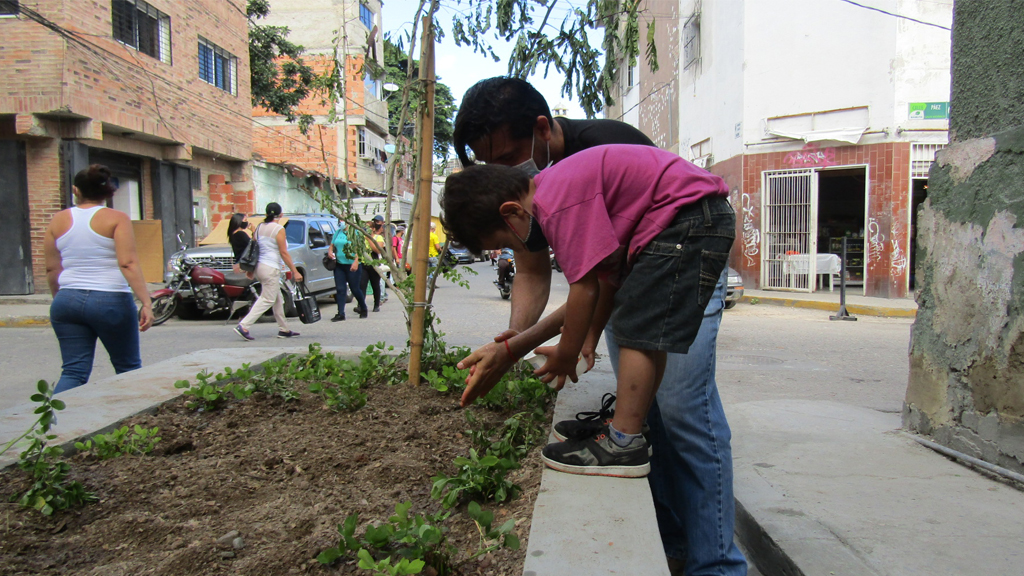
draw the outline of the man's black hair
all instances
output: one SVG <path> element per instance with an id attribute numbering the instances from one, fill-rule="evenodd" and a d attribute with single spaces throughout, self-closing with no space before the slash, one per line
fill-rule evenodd
<path id="1" fill-rule="evenodd" d="M 463 245 L 472 253 L 478 254 L 483 250 L 481 238 L 507 226 L 500 212 L 500 207 L 504 202 L 521 200 L 529 191 L 529 178 L 522 170 L 500 165 L 474 165 L 452 174 L 446 180 L 440 202 L 443 214 L 441 221 L 448 235 Z"/>
<path id="2" fill-rule="evenodd" d="M 552 116 L 546 100 L 532 85 L 522 79 L 509 77 L 494 77 L 477 82 L 464 95 L 455 120 L 453 134 L 453 143 L 458 157 L 465 167 L 473 164 L 466 151 L 468 144 L 494 132 L 504 126 L 508 127 L 510 137 L 518 139 L 530 136 L 535 126 L 537 117 L 542 115 L 552 122 Z"/>

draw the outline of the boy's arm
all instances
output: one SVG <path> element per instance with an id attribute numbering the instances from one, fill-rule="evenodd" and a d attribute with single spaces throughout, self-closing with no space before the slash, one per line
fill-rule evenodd
<path id="1" fill-rule="evenodd" d="M 595 351 L 612 312 L 615 294 L 618 288 L 611 283 L 601 280 L 598 302 L 587 338 L 580 353 L 587 359 L 587 371 L 593 369 L 595 362 Z"/>
<path id="2" fill-rule="evenodd" d="M 578 381 L 576 369 L 580 353 L 591 329 L 599 301 L 600 285 L 596 271 L 592 270 L 578 281 L 571 284 L 565 308 L 565 317 L 559 342 L 556 346 L 538 348 L 535 353 L 547 356 L 547 362 L 534 373 L 547 383 L 557 379 L 556 390 L 564 386 L 566 375 L 574 382 Z"/>

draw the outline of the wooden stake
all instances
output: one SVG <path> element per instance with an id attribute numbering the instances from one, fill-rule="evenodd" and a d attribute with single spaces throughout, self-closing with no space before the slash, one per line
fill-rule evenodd
<path id="1" fill-rule="evenodd" d="M 432 159 L 434 132 L 434 98 L 435 82 L 434 59 L 434 41 L 430 15 L 422 18 L 421 54 L 419 78 L 424 87 L 425 97 L 419 111 L 419 182 L 413 231 L 415 235 L 413 273 L 415 277 L 411 319 L 409 373 L 409 383 L 417 387 L 420 382 L 420 371 L 424 341 L 425 309 L 431 214 L 431 195 L 433 179 Z"/>

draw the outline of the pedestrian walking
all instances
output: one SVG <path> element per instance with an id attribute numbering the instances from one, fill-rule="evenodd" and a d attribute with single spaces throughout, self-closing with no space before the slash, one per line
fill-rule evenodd
<path id="1" fill-rule="evenodd" d="M 282 213 L 282 208 L 278 203 L 272 202 L 267 205 L 264 221 L 258 224 L 252 240 L 259 243 L 259 258 L 255 272 L 246 273 L 250 280 L 254 275 L 261 283 L 261 294 L 248 313 L 233 330 L 246 341 L 256 340 L 250 333 L 250 327 L 270 308 L 278 327 L 277 338 L 291 338 L 300 335 L 288 327 L 284 313 L 284 301 L 281 292 L 281 270 L 286 266 L 290 269 L 294 282 L 302 282 L 303 277 L 296 268 L 288 251 L 285 228 L 278 222 Z"/>
<path id="2" fill-rule="evenodd" d="M 233 269 L 236 273 L 243 273 L 238 263 L 242 255 L 249 244 L 251 238 L 248 232 L 249 224 L 245 215 L 241 213 L 234 213 L 231 218 L 228 225 L 227 235 L 232 249 L 234 258 Z"/>
<path id="3" fill-rule="evenodd" d="M 47 279 L 53 299 L 50 309 L 50 322 L 59 343 L 62 360 L 62 372 L 53 392 L 58 393 L 86 384 L 91 374 L 97 338 L 102 343 L 117 374 L 142 368 L 139 333 L 147 330 L 153 322 L 152 305 L 138 259 L 131 220 L 127 214 L 104 206 L 118 189 L 118 182 L 106 166 L 94 164 L 74 175 L 73 192 L 76 205 L 55 214 L 45 233 L 44 246 Z M 142 305 L 140 311 L 132 298 L 132 292 Z"/>
<path id="4" fill-rule="evenodd" d="M 345 309 L 350 288 L 357 304 L 356 310 L 360 318 L 368 318 L 366 307 L 365 296 L 360 287 L 362 272 L 362 267 L 347 234 L 343 229 L 339 229 L 334 235 L 331 244 L 328 249 L 328 257 L 336 260 L 336 265 L 333 271 L 336 288 L 336 300 L 338 308 L 336 315 L 330 320 L 334 322 L 346 320 Z"/>
<path id="5" fill-rule="evenodd" d="M 384 242 L 383 231 L 384 219 L 382 215 L 375 215 L 370 224 L 370 233 L 377 245 L 367 240 L 367 244 L 371 257 L 371 261 L 365 264 L 362 268 L 363 270 L 360 282 L 360 288 L 365 296 L 368 286 L 372 289 L 374 306 L 373 307 L 373 312 L 379 312 L 382 301 L 381 277 L 378 271 L 375 267 L 374 262 L 382 259 L 382 254 L 377 250 L 376 245 L 384 246 Z"/>

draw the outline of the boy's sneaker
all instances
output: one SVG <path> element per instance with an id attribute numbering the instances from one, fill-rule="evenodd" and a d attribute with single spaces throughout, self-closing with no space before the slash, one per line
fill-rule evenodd
<path id="1" fill-rule="evenodd" d="M 251 335 L 249 331 L 244 328 L 241 324 L 238 324 L 233 330 L 244 339 L 248 341 L 252 341 L 256 339 Z"/>
<path id="2" fill-rule="evenodd" d="M 633 478 L 647 477 L 650 471 L 650 464 L 647 444 L 643 437 L 635 439 L 626 447 L 620 447 L 609 438 L 607 426 L 602 426 L 601 431 L 595 435 L 579 440 L 571 440 L 547 445 L 542 451 L 542 459 L 546 466 L 555 470 L 571 474 Z"/>
<path id="3" fill-rule="evenodd" d="M 289 330 L 290 331 L 279 331 L 277 335 L 278 338 L 290 338 L 299 336 L 300 334 L 297 332 Z"/>
<path id="4" fill-rule="evenodd" d="M 598 433 L 613 419 L 615 411 L 612 407 L 615 403 L 617 397 L 611 393 L 603 394 L 601 407 L 596 411 L 584 411 L 576 414 L 575 420 L 566 420 L 555 423 L 553 427 L 553 435 L 560 441 L 584 439 Z"/>

